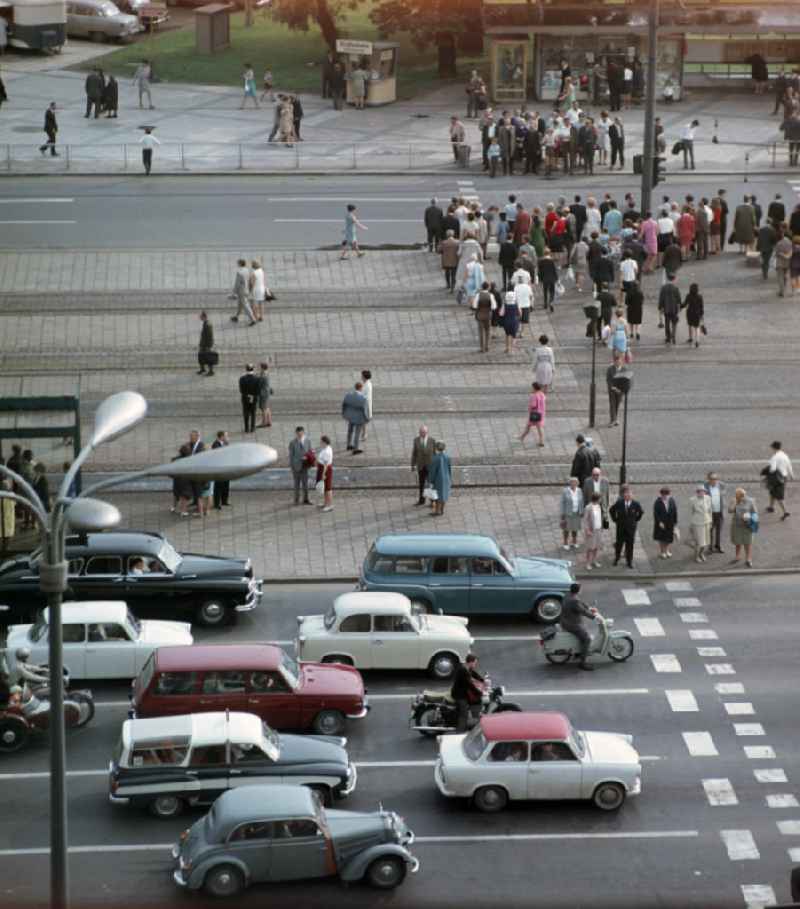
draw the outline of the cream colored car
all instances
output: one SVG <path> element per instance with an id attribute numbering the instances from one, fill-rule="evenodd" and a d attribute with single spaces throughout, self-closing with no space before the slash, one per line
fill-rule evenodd
<path id="1" fill-rule="evenodd" d="M 470 651 L 473 641 L 467 628 L 468 621 L 465 617 L 415 613 L 406 595 L 380 592 L 354 592 L 341 595 L 335 600 L 325 615 L 298 616 L 298 633 L 295 643 L 298 659 L 305 661 L 346 663 L 361 669 L 425 669 L 436 679 L 448 679 Z"/>

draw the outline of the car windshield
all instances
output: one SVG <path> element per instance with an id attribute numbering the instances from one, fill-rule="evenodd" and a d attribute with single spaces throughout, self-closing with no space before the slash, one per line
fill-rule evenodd
<path id="1" fill-rule="evenodd" d="M 579 758 L 583 758 L 586 753 L 586 745 L 585 740 L 581 732 L 573 728 L 572 733 L 568 741 L 573 751 Z"/>
<path id="2" fill-rule="evenodd" d="M 181 557 L 171 544 L 166 541 L 164 541 L 158 555 L 159 559 L 170 573 L 175 573 L 181 562 Z"/>
<path id="3" fill-rule="evenodd" d="M 138 638 L 141 632 L 141 623 L 128 609 L 127 614 L 127 623 L 131 631 L 134 632 L 133 637 Z"/>
<path id="4" fill-rule="evenodd" d="M 487 746 L 487 741 L 480 726 L 475 726 L 471 732 L 467 734 L 463 741 L 463 751 L 465 755 L 469 760 L 474 762 L 480 759 Z"/>
<path id="5" fill-rule="evenodd" d="M 113 3 L 108 2 L 103 4 L 99 7 L 99 11 L 101 15 L 109 17 L 113 16 L 118 15 L 120 11 Z"/>
<path id="6" fill-rule="evenodd" d="M 213 842 L 212 838 L 214 831 L 217 826 L 216 808 L 213 804 L 203 822 L 203 832 L 205 840 L 209 843 Z"/>
<path id="7" fill-rule="evenodd" d="M 516 569 L 515 563 L 515 559 L 513 551 L 505 547 L 501 546 L 499 548 L 499 552 L 501 556 L 508 564 L 512 569 Z"/>
<path id="8" fill-rule="evenodd" d="M 275 730 L 271 729 L 267 723 L 262 723 L 262 729 L 263 735 L 262 750 L 273 760 L 277 760 L 280 753 L 280 736 Z"/>
<path id="9" fill-rule="evenodd" d="M 40 612 L 36 621 L 31 627 L 29 633 L 29 639 L 33 642 L 38 642 L 44 637 L 47 627 L 47 623 L 44 619 L 43 613 Z"/>
<path id="10" fill-rule="evenodd" d="M 282 668 L 288 682 L 292 688 L 296 688 L 298 683 L 299 675 L 299 668 L 297 662 L 284 651 L 282 655 Z"/>
<path id="11" fill-rule="evenodd" d="M 337 615 L 335 609 L 332 604 L 327 611 L 324 616 L 324 626 L 326 630 L 331 630 L 335 624 Z"/>

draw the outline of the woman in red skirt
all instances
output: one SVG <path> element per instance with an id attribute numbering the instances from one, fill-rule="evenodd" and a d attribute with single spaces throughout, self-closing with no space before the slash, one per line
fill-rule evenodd
<path id="1" fill-rule="evenodd" d="M 332 500 L 333 468 L 333 453 L 330 438 L 323 434 L 320 438 L 322 446 L 316 455 L 317 467 L 316 484 L 323 482 L 324 496 L 323 502 L 318 505 L 325 512 L 329 512 L 333 510 Z"/>

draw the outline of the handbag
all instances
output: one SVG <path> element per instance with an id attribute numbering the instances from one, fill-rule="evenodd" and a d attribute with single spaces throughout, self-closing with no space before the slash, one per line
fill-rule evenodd
<path id="1" fill-rule="evenodd" d="M 302 464 L 304 469 L 309 469 L 316 466 L 316 454 L 314 450 L 310 449 L 303 457 Z"/>
<path id="2" fill-rule="evenodd" d="M 680 141 L 675 142 L 673 146 L 671 151 L 672 155 L 676 155 L 680 154 L 684 147 L 682 140 L 678 140 Z"/>
<path id="3" fill-rule="evenodd" d="M 680 543 L 681 539 L 681 535 L 680 530 L 676 525 L 673 529 L 673 537 L 675 543 Z"/>
<path id="4" fill-rule="evenodd" d="M 533 424 L 539 423 L 542 419 L 542 414 L 538 411 L 534 410 L 529 412 L 529 422 Z"/>
<path id="5" fill-rule="evenodd" d="M 218 351 L 211 350 L 206 353 L 207 360 L 207 364 L 211 366 L 216 366 L 219 362 L 219 355 Z"/>
<path id="6" fill-rule="evenodd" d="M 610 525 L 609 520 L 607 517 L 603 517 L 602 520 L 602 526 L 604 530 L 608 530 Z"/>
<path id="7" fill-rule="evenodd" d="M 707 328 L 704 322 L 703 321 L 700 325 L 700 330 L 701 332 L 705 337 L 708 333 Z"/>
<path id="8" fill-rule="evenodd" d="M 423 490 L 423 498 L 431 502 L 434 502 L 438 500 L 438 494 L 435 489 L 431 486 L 426 486 Z"/>
<path id="9" fill-rule="evenodd" d="M 317 481 L 314 488 L 316 493 L 320 495 L 324 494 L 325 488 L 324 480 L 320 479 L 322 480 Z"/>
<path id="10" fill-rule="evenodd" d="M 562 282 L 558 281 L 555 287 L 555 293 L 559 298 L 565 294 L 566 290 Z"/>

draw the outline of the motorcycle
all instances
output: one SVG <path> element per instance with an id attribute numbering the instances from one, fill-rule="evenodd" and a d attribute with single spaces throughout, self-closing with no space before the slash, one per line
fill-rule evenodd
<path id="1" fill-rule="evenodd" d="M 599 612 L 595 612 L 594 620 L 598 623 L 598 633 L 592 640 L 589 655 L 599 655 L 617 662 L 624 662 L 634 653 L 634 641 L 630 632 L 622 630 L 612 630 L 615 619 L 603 617 Z M 578 638 L 569 631 L 562 629 L 558 623 L 543 630 L 540 636 L 540 645 L 547 660 L 552 664 L 562 664 L 581 659 L 581 644 Z"/>
<path id="2" fill-rule="evenodd" d="M 449 691 L 438 691 L 426 690 L 416 695 L 411 704 L 411 714 L 409 720 L 409 726 L 424 736 L 430 737 L 457 731 L 458 708 Z M 504 686 L 492 686 L 490 679 L 487 675 L 480 704 L 473 705 L 470 711 L 472 716 L 504 712 L 518 712 L 522 709 L 518 704 L 504 701 L 505 690 Z"/>

